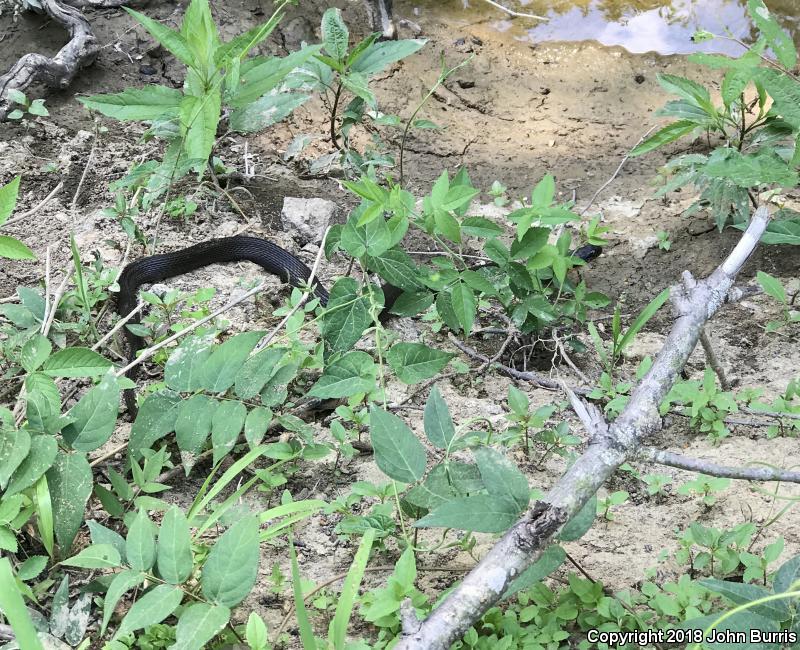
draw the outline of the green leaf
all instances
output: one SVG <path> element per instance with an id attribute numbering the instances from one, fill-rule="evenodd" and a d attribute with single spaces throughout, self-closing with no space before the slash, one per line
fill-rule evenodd
<path id="1" fill-rule="evenodd" d="M 562 547 L 557 545 L 551 545 L 542 553 L 538 560 L 511 582 L 502 596 L 503 601 L 510 598 L 520 591 L 528 589 L 545 578 L 559 568 L 566 558 L 566 553 Z"/>
<path id="2" fill-rule="evenodd" d="M 322 45 L 311 45 L 281 58 L 277 57 L 257 57 L 243 64 L 240 82 L 227 102 L 236 109 L 242 109 L 266 96 L 282 98 L 277 101 L 276 107 L 280 107 L 282 103 L 292 100 L 297 100 L 298 96 L 291 94 L 278 94 L 277 89 L 284 81 L 289 73 L 306 63 L 309 59 L 320 51 Z M 268 103 L 260 104 L 261 109 L 268 109 Z"/>
<path id="3" fill-rule="evenodd" d="M 274 376 L 280 366 L 279 363 L 285 356 L 288 350 L 284 347 L 270 346 L 249 357 L 236 375 L 235 384 L 235 394 L 242 399 L 250 399 L 258 395 L 270 378 Z"/>
<path id="4" fill-rule="evenodd" d="M 495 237 L 502 234 L 503 230 L 500 226 L 489 220 L 482 217 L 466 217 L 461 224 L 461 229 L 464 234 L 471 236 L 487 238 Z"/>
<path id="5" fill-rule="evenodd" d="M 162 584 L 156 586 L 141 597 L 134 603 L 122 621 L 115 635 L 114 639 L 140 629 L 159 623 L 171 615 L 180 604 L 183 598 L 183 591 L 178 587 L 170 585 Z"/>
<path id="6" fill-rule="evenodd" d="M 333 286 L 331 290 L 327 308 L 322 319 L 321 332 L 326 345 L 331 352 L 343 352 L 349 350 L 361 337 L 365 329 L 370 326 L 371 321 L 366 304 L 366 299 L 360 296 L 357 281 L 352 278 L 340 278 Z"/>
<path id="7" fill-rule="evenodd" d="M 762 0 L 748 0 L 748 11 L 756 26 L 766 39 L 769 45 L 782 65 L 788 69 L 793 69 L 797 63 L 797 53 L 791 36 L 785 32 L 781 26 L 772 16 Z"/>
<path id="8" fill-rule="evenodd" d="M 357 596 L 358 592 L 370 554 L 376 533 L 375 528 L 368 528 L 364 534 L 346 577 L 341 590 L 335 614 L 330 626 L 329 638 L 335 650 L 344 650 L 348 625 Z"/>
<path id="9" fill-rule="evenodd" d="M 172 650 L 201 650 L 206 647 L 207 643 L 225 627 L 229 621 L 231 612 L 227 607 L 216 605 L 210 605 L 206 603 L 195 603 L 184 610 L 179 618 L 176 630 L 176 643 L 171 646 Z"/>
<path id="10" fill-rule="evenodd" d="M 370 410 L 370 433 L 377 465 L 386 475 L 395 480 L 405 483 L 412 483 L 421 479 L 424 474 L 427 459 L 424 447 L 404 422 L 398 417 L 381 409 L 373 404 Z"/>
<path id="11" fill-rule="evenodd" d="M 85 377 L 96 377 L 104 375 L 112 365 L 110 361 L 92 350 L 82 347 L 71 347 L 57 351 L 46 360 L 41 371 L 52 377 L 68 377 L 72 378 Z"/>
<path id="12" fill-rule="evenodd" d="M 180 115 L 182 126 L 186 128 L 184 146 L 187 155 L 190 159 L 207 160 L 212 151 L 220 118 L 221 102 L 221 93 L 219 87 L 211 87 L 201 97 L 186 96 L 181 104 Z"/>
<path id="13" fill-rule="evenodd" d="M 20 180 L 20 176 L 17 176 L 8 183 L 0 188 L 0 227 L 6 222 L 12 213 L 16 205 L 18 195 Z"/>
<path id="14" fill-rule="evenodd" d="M 267 627 L 262 618 L 255 612 L 250 612 L 248 619 L 245 634 L 246 641 L 252 650 L 267 650 L 268 646 L 268 632 Z"/>
<path id="15" fill-rule="evenodd" d="M 273 413 L 271 409 L 258 406 L 252 409 L 248 413 L 244 425 L 244 435 L 247 442 L 251 449 L 259 445 L 268 429 L 273 417 Z"/>
<path id="16" fill-rule="evenodd" d="M 25 380 L 26 417 L 30 428 L 50 433 L 56 433 L 60 428 L 58 419 L 61 411 L 61 400 L 58 388 L 52 378 L 42 373 L 37 372 L 29 375 Z"/>
<path id="17" fill-rule="evenodd" d="M 116 574 L 112 580 L 104 597 L 103 608 L 103 616 L 100 635 L 104 635 L 105 631 L 118 602 L 123 595 L 132 588 L 136 587 L 144 581 L 145 576 L 135 571 L 127 570 L 120 573 Z"/>
<path id="18" fill-rule="evenodd" d="M 38 435 L 30 438 L 30 451 L 12 474 L 3 497 L 9 497 L 30 487 L 51 467 L 56 457 L 58 447 L 55 438 L 49 435 Z"/>
<path id="19" fill-rule="evenodd" d="M 326 53 L 338 61 L 342 61 L 345 57 L 347 53 L 349 41 L 349 32 L 343 20 L 341 12 L 338 8 L 329 8 L 324 13 L 322 19 L 322 37 Z"/>
<path id="20" fill-rule="evenodd" d="M 438 233 L 454 242 L 461 243 L 461 234 L 460 225 L 457 219 L 450 213 L 440 208 L 436 208 L 433 213 L 435 226 Z"/>
<path id="21" fill-rule="evenodd" d="M 703 586 L 716 593 L 723 595 L 737 605 L 751 603 L 749 611 L 769 619 L 780 622 L 791 618 L 791 612 L 787 600 L 775 600 L 756 604 L 752 602 L 770 596 L 771 592 L 764 588 L 756 585 L 712 579 L 708 578 L 699 581 Z"/>
<path id="22" fill-rule="evenodd" d="M 56 539 L 63 555 L 68 552 L 83 521 L 86 504 L 92 491 L 93 481 L 91 468 L 85 456 L 79 453 L 69 454 L 59 451 L 52 466 L 47 472 L 54 517 L 54 528 Z"/>
<path id="23" fill-rule="evenodd" d="M 781 303 L 785 305 L 787 301 L 787 298 L 785 290 L 781 282 L 772 276 L 762 271 L 757 271 L 757 280 L 764 291 L 766 293 Z"/>
<path id="24" fill-rule="evenodd" d="M 212 336 L 190 336 L 182 341 L 180 345 L 172 352 L 165 365 L 164 372 L 164 378 L 166 385 L 174 390 L 185 392 L 194 391 L 202 387 L 206 363 L 214 350 L 214 342 Z"/>
<path id="25" fill-rule="evenodd" d="M 443 369 L 454 355 L 454 354 L 441 351 L 420 343 L 398 343 L 390 347 L 386 357 L 388 362 L 399 379 L 405 383 L 410 384 L 417 383 L 433 377 Z"/>
<path id="26" fill-rule="evenodd" d="M 378 73 L 390 64 L 405 58 L 421 49 L 426 43 L 426 39 L 408 39 L 395 41 L 387 41 L 371 44 L 364 52 L 351 66 L 352 70 L 366 76 L 370 76 Z"/>
<path id="27" fill-rule="evenodd" d="M 528 412 L 529 404 L 529 399 L 526 394 L 511 384 L 509 384 L 508 391 L 508 404 L 510 409 L 515 415 L 526 416 Z"/>
<path id="28" fill-rule="evenodd" d="M 14 260 L 27 260 L 36 259 L 35 254 L 24 244 L 20 241 L 12 237 L 0 235 L 0 258 L 4 258 Z"/>
<path id="29" fill-rule="evenodd" d="M 168 389 L 164 389 L 148 395 L 141 407 L 131 429 L 129 444 L 129 451 L 135 457 L 140 456 L 143 450 L 150 448 L 152 444 L 175 429 L 176 420 L 182 400 L 179 395 Z"/>
<path id="30" fill-rule="evenodd" d="M 213 464 L 215 465 L 232 450 L 243 427 L 248 412 L 245 406 L 241 401 L 223 400 L 215 411 L 212 418 L 212 428 Z"/>
<path id="31" fill-rule="evenodd" d="M 38 555 L 28 557 L 17 569 L 17 577 L 23 581 L 28 581 L 37 577 L 45 569 L 49 559 L 48 556 Z"/>
<path id="32" fill-rule="evenodd" d="M 177 117 L 183 95 L 180 90 L 164 86 L 150 85 L 140 88 L 129 88 L 119 93 L 113 94 L 104 94 L 76 98 L 86 107 L 118 120 L 125 121 L 148 121 Z"/>
<path id="33" fill-rule="evenodd" d="M 368 78 L 355 72 L 351 72 L 341 76 L 341 82 L 344 87 L 354 95 L 362 99 L 368 104 L 372 106 L 376 105 L 376 99 L 369 87 Z"/>
<path id="34" fill-rule="evenodd" d="M 539 208 L 549 207 L 552 203 L 555 196 L 555 181 L 553 175 L 547 174 L 542 179 L 535 187 L 532 192 L 531 199 L 532 207 Z"/>
<path id="35" fill-rule="evenodd" d="M 771 112 L 779 115 L 796 130 L 800 130 L 800 83 L 782 72 L 768 68 L 759 68 L 757 79 L 763 86 L 772 99 L 773 103 Z"/>
<path id="36" fill-rule="evenodd" d="M 178 507 L 173 507 L 164 515 L 158 535 L 158 546 L 157 563 L 159 575 L 168 583 L 177 585 L 183 583 L 191 574 L 193 566 L 190 531 L 188 522 L 183 512 Z"/>
<path id="37" fill-rule="evenodd" d="M 22 598 L 8 558 L 0 556 L 0 607 L 13 631 L 20 648 L 27 650 L 43 650 L 29 613 Z"/>
<path id="38" fill-rule="evenodd" d="M 800 579 L 800 553 L 784 563 L 775 574 L 773 585 L 773 589 L 774 593 L 783 593 L 797 588 L 797 584 Z"/>
<path id="39" fill-rule="evenodd" d="M 315 650 L 317 646 L 313 630 L 310 623 L 303 596 L 302 580 L 297 560 L 295 548 L 292 536 L 290 533 L 289 540 L 289 546 L 292 575 L 292 586 L 295 605 L 295 610 L 302 643 L 304 649 Z"/>
<path id="40" fill-rule="evenodd" d="M 443 449 L 449 449 L 451 443 L 455 436 L 455 427 L 447 405 L 442 397 L 437 385 L 434 385 L 425 406 L 423 422 L 426 435 L 431 443 L 438 448 Z"/>
<path id="41" fill-rule="evenodd" d="M 231 130 L 243 133 L 252 133 L 262 130 L 279 122 L 287 117 L 297 108 L 310 99 L 310 95 L 272 91 L 256 100 L 232 111 L 228 121 Z"/>
<path id="42" fill-rule="evenodd" d="M 155 527 L 144 509 L 140 509 L 137 515 L 129 527 L 126 542 L 126 556 L 128 565 L 135 571 L 148 572 L 155 563 L 156 552 Z"/>
<path id="43" fill-rule="evenodd" d="M 26 458 L 31 448 L 31 436 L 26 430 L 8 431 L 0 428 L 0 491 L 5 491 L 11 477 L 15 471 Z M 45 468 L 42 473 L 48 469 Z"/>
<path id="44" fill-rule="evenodd" d="M 622 337 L 615 353 L 620 354 L 636 335 L 661 307 L 669 297 L 670 289 L 666 288 L 649 303 Z"/>
<path id="45" fill-rule="evenodd" d="M 474 323 L 477 311 L 477 303 L 472 289 L 462 282 L 458 282 L 453 288 L 451 294 L 451 304 L 459 323 L 463 329 L 465 336 L 468 336 Z"/>
<path id="46" fill-rule="evenodd" d="M 668 92 L 679 96 L 689 101 L 702 106 L 711 107 L 710 96 L 708 90 L 700 84 L 685 78 L 669 74 L 659 74 L 657 78 L 660 85 Z"/>
<path id="47" fill-rule="evenodd" d="M 661 129 L 638 145 L 631 151 L 630 156 L 635 157 L 654 150 L 664 145 L 679 139 L 692 132 L 698 126 L 693 122 L 681 120 L 668 125 Z"/>
<path id="48" fill-rule="evenodd" d="M 96 545 L 101 544 L 111 544 L 118 552 L 122 561 L 125 560 L 126 543 L 124 538 L 116 532 L 106 527 L 94 520 L 87 521 L 90 532 L 92 544 Z"/>
<path id="49" fill-rule="evenodd" d="M 481 494 L 453 499 L 443 504 L 415 523 L 415 527 L 436 527 L 451 528 L 476 532 L 497 533 L 506 531 L 517 519 L 519 515 L 519 509 L 514 500 L 509 497 L 500 497 Z"/>
<path id="50" fill-rule="evenodd" d="M 203 63 L 202 61 L 198 61 L 185 39 L 180 33 L 165 26 L 159 22 L 150 18 L 147 16 L 127 7 L 123 8 L 132 16 L 164 47 L 183 63 L 190 68 L 194 68 Z"/>
<path id="51" fill-rule="evenodd" d="M 763 152 L 753 155 L 744 155 L 734 149 L 722 148 L 714 151 L 703 169 L 706 175 L 715 178 L 728 179 L 740 187 L 747 188 L 763 184 L 775 183 L 787 187 L 794 187 L 800 182 L 800 178 L 775 152 Z"/>
<path id="52" fill-rule="evenodd" d="M 121 559 L 118 551 L 112 544 L 92 544 L 74 556 L 61 562 L 62 565 L 92 569 L 115 568 L 121 566 Z"/>
<path id="53" fill-rule="evenodd" d="M 516 239 L 512 242 L 511 249 L 511 258 L 526 261 L 542 249 L 547 243 L 551 231 L 549 228 L 537 227 L 527 229 L 521 239 Z M 513 219 L 515 212 L 508 216 Z"/>
<path id="54" fill-rule="evenodd" d="M 181 402 L 178 408 L 175 426 L 176 439 L 183 463 L 188 472 L 194 463 L 194 458 L 200 454 L 211 431 L 213 416 L 219 405 L 218 401 L 204 394 L 197 394 Z"/>
<path id="55" fill-rule="evenodd" d="M 235 335 L 214 349 L 200 372 L 201 378 L 201 387 L 206 389 L 210 392 L 218 393 L 226 390 L 234 384 L 236 377 L 252 350 L 265 333 L 264 331 L 251 331 Z"/>
<path id="56" fill-rule="evenodd" d="M 118 414 L 120 389 L 117 378 L 113 372 L 108 372 L 103 378 L 99 384 L 84 394 L 75 406 L 70 409 L 69 414 L 75 420 L 61 431 L 64 439 L 76 451 L 88 452 L 97 449 L 109 440 L 114 431 Z"/>
<path id="57" fill-rule="evenodd" d="M 433 303 L 433 294 L 428 291 L 416 291 L 414 292 L 403 292 L 395 301 L 390 309 L 390 313 L 408 317 L 414 316 L 427 310 Z"/>
<path id="58" fill-rule="evenodd" d="M 408 255 L 403 250 L 393 249 L 375 257 L 368 257 L 368 267 L 381 275 L 381 277 L 392 285 L 407 291 L 415 291 L 422 288 L 417 267 Z"/>
<path id="59" fill-rule="evenodd" d="M 49 340 L 40 334 L 35 334 L 32 338 L 27 341 L 20 352 L 20 362 L 23 368 L 29 373 L 37 370 L 49 356 L 52 350 L 52 346 Z"/>
<path id="60" fill-rule="evenodd" d="M 567 522 L 557 536 L 560 541 L 574 541 L 582 537 L 591 527 L 594 522 L 597 511 L 597 496 L 593 495 L 580 511 Z"/>
<path id="61" fill-rule="evenodd" d="M 511 498 L 518 508 L 518 513 L 527 507 L 530 497 L 530 489 L 527 479 L 507 456 L 489 447 L 480 447 L 473 450 L 482 479 L 490 495 L 503 498 Z"/>
<path id="62" fill-rule="evenodd" d="M 366 352 L 354 351 L 348 353 L 325 368 L 322 376 L 308 392 L 308 396 L 323 398 L 343 398 L 359 393 L 367 393 L 374 389 L 375 385 L 376 368 L 372 359 Z"/>
<path id="63" fill-rule="evenodd" d="M 214 603 L 228 607 L 232 607 L 238 604 L 247 596 L 255 582 L 258 573 L 259 555 L 259 531 L 258 518 L 251 516 L 247 516 L 234 523 L 217 541 L 211 550 L 202 571 L 201 583 L 203 594 Z"/>

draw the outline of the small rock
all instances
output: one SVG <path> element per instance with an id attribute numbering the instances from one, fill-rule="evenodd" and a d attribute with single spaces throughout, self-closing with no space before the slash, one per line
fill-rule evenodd
<path id="1" fill-rule="evenodd" d="M 640 73 L 639 73 L 634 76 L 634 81 L 638 84 L 642 84 L 645 80 L 646 79 L 644 75 Z"/>
<path id="2" fill-rule="evenodd" d="M 146 64 L 142 64 L 139 69 L 140 74 L 150 76 L 157 74 L 156 68 L 151 65 Z"/>
<path id="3" fill-rule="evenodd" d="M 285 197 L 281 215 L 281 220 L 284 228 L 300 246 L 310 242 L 320 243 L 322 235 L 333 220 L 336 213 L 337 207 L 333 202 L 318 198 L 307 198 Z"/>
<path id="4" fill-rule="evenodd" d="M 457 82 L 460 88 L 464 89 L 468 89 L 476 87 L 475 86 L 475 82 L 476 81 L 472 80 L 459 79 Z"/>
<path id="5" fill-rule="evenodd" d="M 630 242 L 633 254 L 636 259 L 643 259 L 649 249 L 657 247 L 658 239 L 656 236 L 647 236 L 647 237 L 631 239 Z"/>
<path id="6" fill-rule="evenodd" d="M 627 346 L 623 349 L 623 356 L 628 359 L 636 360 L 640 360 L 648 356 L 654 358 L 662 348 L 665 340 L 664 336 L 660 334 L 649 332 L 639 332 Z"/>
<path id="7" fill-rule="evenodd" d="M 236 233 L 239 228 L 239 224 L 235 221 L 230 220 L 222 223 L 216 228 L 216 232 L 217 236 L 222 237 L 227 237 L 232 236 Z"/>

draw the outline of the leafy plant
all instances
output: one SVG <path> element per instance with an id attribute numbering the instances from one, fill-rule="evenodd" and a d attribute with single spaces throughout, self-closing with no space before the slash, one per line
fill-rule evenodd
<path id="1" fill-rule="evenodd" d="M 6 92 L 9 102 L 20 106 L 20 108 L 16 108 L 7 114 L 7 118 L 13 120 L 20 120 L 24 117 L 26 113 L 32 116 L 49 116 L 49 111 L 44 105 L 44 99 L 29 100 L 23 91 L 18 89 L 12 88 Z"/>
<path id="2" fill-rule="evenodd" d="M 697 494 L 701 496 L 704 504 L 709 507 L 715 504 L 719 494 L 730 486 L 730 479 L 717 477 L 708 477 L 700 475 L 697 479 L 687 482 L 679 486 L 677 490 L 678 494 L 686 495 Z"/>
<path id="3" fill-rule="evenodd" d="M 773 332 L 793 323 L 800 323 L 800 311 L 792 309 L 787 297 L 786 291 L 780 281 L 768 274 L 762 271 L 757 271 L 757 281 L 766 294 L 770 296 L 779 302 L 782 308 L 782 320 L 778 321 L 771 321 L 766 324 L 766 332 Z"/>
<path id="4" fill-rule="evenodd" d="M 624 490 L 620 490 L 609 494 L 604 498 L 598 499 L 597 506 L 597 512 L 598 516 L 602 516 L 606 521 L 614 521 L 614 516 L 611 511 L 613 507 L 618 506 L 626 502 L 630 496 L 628 492 Z"/>
<path id="5" fill-rule="evenodd" d="M 36 259 L 34 253 L 24 244 L 20 241 L 12 237 L 0 235 L 0 258 L 19 260 Z M 9 183 L 0 188 L 0 227 L 8 220 L 16 205 L 20 180 L 19 175 Z"/>
<path id="6" fill-rule="evenodd" d="M 733 394 L 727 391 L 720 391 L 716 383 L 716 376 L 711 368 L 705 368 L 703 382 L 693 380 L 677 382 L 673 387 L 660 408 L 662 415 L 668 411 L 671 404 L 678 403 L 684 406 L 682 412 L 690 417 L 691 425 L 702 432 L 706 432 L 713 443 L 717 444 L 730 433 L 725 423 L 725 418 L 731 413 L 737 413 L 739 409 Z"/>

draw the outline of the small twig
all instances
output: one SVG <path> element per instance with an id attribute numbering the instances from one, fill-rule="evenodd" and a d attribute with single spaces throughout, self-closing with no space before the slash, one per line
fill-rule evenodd
<path id="1" fill-rule="evenodd" d="M 704 350 L 706 361 L 713 370 L 719 379 L 721 385 L 724 390 L 729 390 L 737 383 L 728 378 L 724 369 L 716 354 L 711 341 L 705 329 L 700 332 L 700 342 Z"/>
<path id="2" fill-rule="evenodd" d="M 574 363 L 571 358 L 567 353 L 559 337 L 554 333 L 554 339 L 556 343 L 557 349 L 561 356 L 570 367 L 585 384 L 591 385 L 592 383 L 588 378 Z"/>
<path id="3" fill-rule="evenodd" d="M 684 456 L 671 452 L 650 447 L 646 447 L 639 450 L 637 454 L 641 459 L 676 468 L 700 473 L 710 476 L 721 477 L 753 481 L 777 481 L 795 483 L 800 483 L 800 473 L 771 467 L 734 467 L 721 465 L 711 462 Z"/>
<path id="4" fill-rule="evenodd" d="M 515 11 L 504 6 L 493 0 L 483 0 L 487 3 L 513 17 L 519 17 L 528 18 L 545 22 L 549 22 L 548 18 L 543 16 Z"/>
<path id="5" fill-rule="evenodd" d="M 313 291 L 313 284 L 324 252 L 325 244 L 330 228 L 329 226 L 323 234 L 322 238 L 316 258 L 307 281 L 308 289 L 297 303 L 285 316 L 279 323 L 266 337 L 261 340 L 255 348 L 253 352 L 258 352 L 267 346 L 288 321 L 305 303 Z"/>
<path id="6" fill-rule="evenodd" d="M 105 335 L 92 346 L 91 350 L 97 350 L 132 318 L 141 310 L 145 303 L 140 301 L 135 308 L 123 318 L 118 321 Z"/>
<path id="7" fill-rule="evenodd" d="M 79 197 L 89 170 L 94 160 L 98 139 L 98 135 L 97 128 L 95 128 L 94 136 L 92 146 L 85 166 L 74 194 L 72 200 L 70 208 L 71 218 L 74 227 L 76 220 L 75 215 L 77 206 L 77 202 Z"/>
<path id="8" fill-rule="evenodd" d="M 779 419 L 787 419 L 800 420 L 800 413 L 789 413 L 777 411 L 771 411 L 754 409 L 750 407 L 743 407 L 739 410 L 752 415 L 759 415 Z"/>
<path id="9" fill-rule="evenodd" d="M 60 192 L 64 185 L 63 180 L 38 204 L 33 208 L 10 219 L 5 222 L 4 226 L 8 226 L 27 218 L 33 215 L 41 209 Z"/>
<path id="10" fill-rule="evenodd" d="M 51 247 L 49 244 L 46 249 L 45 272 L 45 276 L 44 280 L 45 284 L 45 306 L 44 313 L 45 315 L 49 314 L 50 306 L 50 284 L 51 262 Z M 40 330 L 40 335 L 44 327 L 44 321 Z"/>

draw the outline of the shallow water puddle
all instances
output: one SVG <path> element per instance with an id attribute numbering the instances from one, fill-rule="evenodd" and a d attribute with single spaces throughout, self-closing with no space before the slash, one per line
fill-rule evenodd
<path id="1" fill-rule="evenodd" d="M 512 18 L 482 0 L 419 0 L 402 4 L 401 11 L 411 9 L 406 15 L 437 16 L 471 24 L 484 23 L 518 41 L 527 42 L 595 40 L 605 45 L 621 46 L 634 53 L 654 51 L 663 54 L 682 54 L 700 51 L 710 51 L 738 54 L 742 52 L 741 46 L 730 40 L 721 39 L 697 44 L 691 41 L 692 34 L 700 28 L 746 41 L 751 41 L 752 27 L 746 8 L 746 0 L 500 0 L 501 4 L 515 11 L 547 17 L 547 23 L 524 17 Z M 800 44 L 800 0 L 765 0 L 769 9 Z"/>

